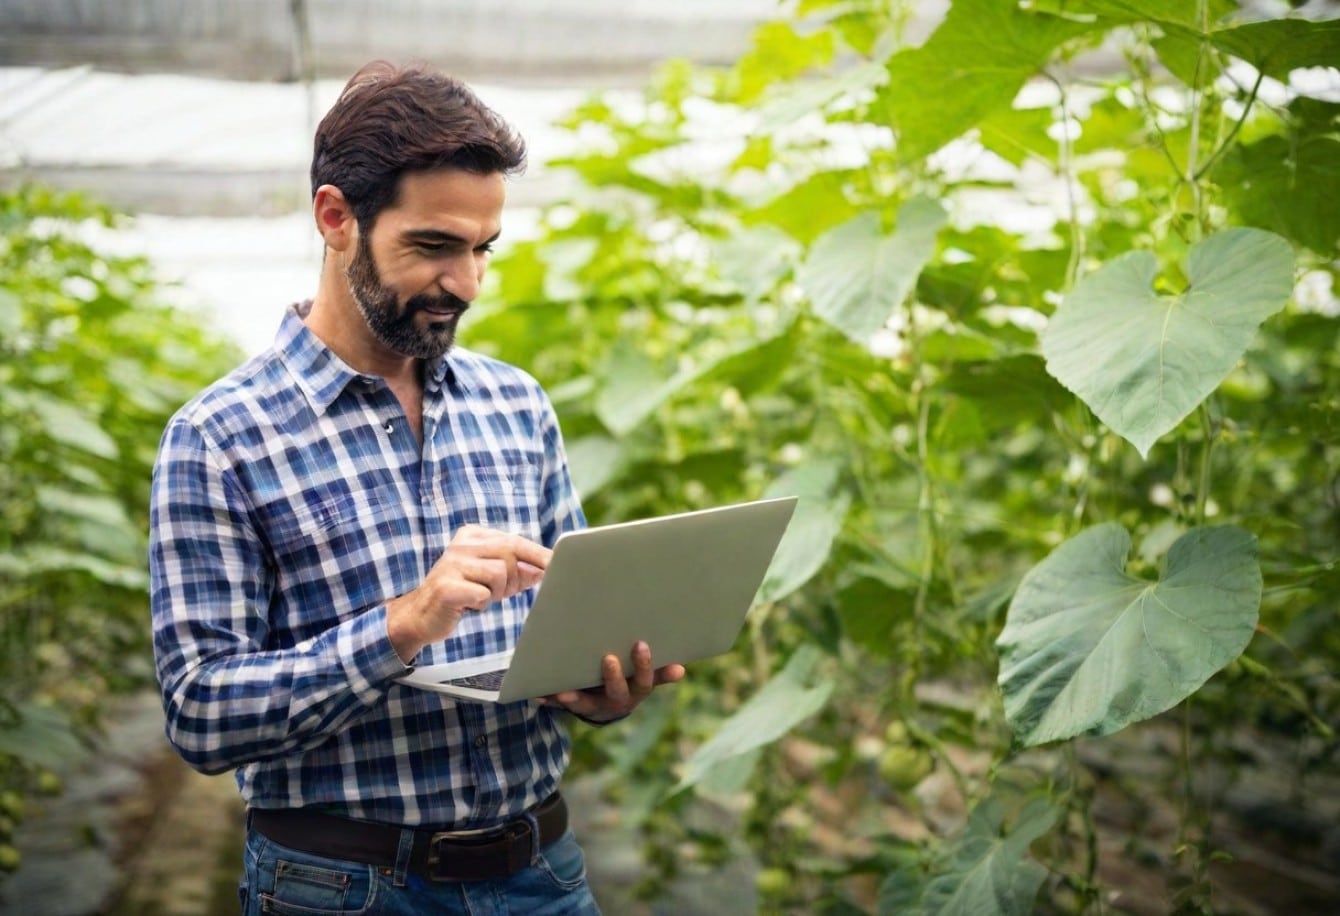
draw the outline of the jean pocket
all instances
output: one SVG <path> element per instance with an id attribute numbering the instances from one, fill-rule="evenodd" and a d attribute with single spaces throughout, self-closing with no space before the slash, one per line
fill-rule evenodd
<path id="1" fill-rule="evenodd" d="M 539 868 L 559 887 L 565 890 L 574 890 L 582 886 L 586 881 L 586 869 L 583 851 L 570 830 L 543 850 L 540 857 Z"/>
<path id="2" fill-rule="evenodd" d="M 254 863 L 254 869 L 249 876 L 248 893 L 254 894 L 261 913 L 277 916 L 356 916 L 374 912 L 375 876 L 372 866 L 316 856 L 266 842 Z"/>

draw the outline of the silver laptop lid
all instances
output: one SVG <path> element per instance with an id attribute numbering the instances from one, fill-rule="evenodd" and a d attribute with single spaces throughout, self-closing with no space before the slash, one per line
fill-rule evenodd
<path id="1" fill-rule="evenodd" d="M 626 664 L 635 641 L 646 641 L 652 650 L 654 664 L 687 663 L 731 650 L 796 506 L 797 497 L 783 497 L 569 532 L 559 538 L 539 593 L 517 644 L 500 697 L 504 702 L 601 684 L 600 660 L 607 654 L 616 654 Z"/>

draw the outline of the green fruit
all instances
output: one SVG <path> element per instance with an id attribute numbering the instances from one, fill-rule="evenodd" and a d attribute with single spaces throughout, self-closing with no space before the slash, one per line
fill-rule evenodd
<path id="1" fill-rule="evenodd" d="M 4 844 L 0 846 L 0 871 L 8 872 L 12 872 L 17 870 L 21 862 L 21 853 L 12 845 L 8 844 Z"/>
<path id="2" fill-rule="evenodd" d="M 774 867 L 763 869 L 756 874 L 755 879 L 756 889 L 760 896 L 767 898 L 783 898 L 790 892 L 792 884 L 792 877 L 790 872 L 785 869 Z"/>
<path id="3" fill-rule="evenodd" d="M 934 762 L 929 752 L 921 748 L 904 745 L 890 747 L 880 756 L 878 770 L 882 778 L 899 790 L 908 790 L 920 783 L 933 770 Z"/>
<path id="4" fill-rule="evenodd" d="M 63 783 L 60 777 L 53 772 L 44 770 L 39 775 L 37 781 L 37 791 L 44 796 L 55 796 L 60 794 L 63 790 Z"/>
<path id="5" fill-rule="evenodd" d="M 0 814 L 15 820 L 21 819 L 25 809 L 25 803 L 22 795 L 14 791 L 0 792 Z"/>
<path id="6" fill-rule="evenodd" d="M 884 736 L 887 743 L 891 745 L 902 745 L 907 743 L 908 737 L 908 733 L 906 725 L 900 720 L 893 720 L 888 725 L 885 730 Z"/>

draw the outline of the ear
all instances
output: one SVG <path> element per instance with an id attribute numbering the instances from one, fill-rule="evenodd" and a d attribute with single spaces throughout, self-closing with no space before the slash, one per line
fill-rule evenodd
<path id="1" fill-rule="evenodd" d="M 351 208 L 340 189 L 336 186 L 327 184 L 318 188 L 313 201 L 313 212 L 316 228 L 323 238 L 328 248 L 342 252 L 352 246 L 356 238 L 357 223 Z"/>

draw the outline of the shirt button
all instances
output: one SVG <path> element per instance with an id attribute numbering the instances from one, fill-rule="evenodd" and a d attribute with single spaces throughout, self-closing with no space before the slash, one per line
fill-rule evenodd
<path id="1" fill-rule="evenodd" d="M 387 434 L 392 434 L 394 431 L 394 423 L 391 421 L 387 421 L 384 428 Z"/>
<path id="2" fill-rule="evenodd" d="M 487 744 L 487 738 L 483 736 L 480 736 L 475 739 L 474 743 L 477 748 L 484 748 Z"/>

